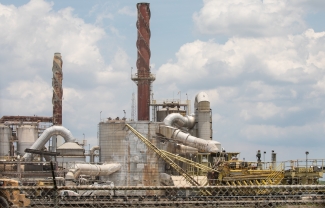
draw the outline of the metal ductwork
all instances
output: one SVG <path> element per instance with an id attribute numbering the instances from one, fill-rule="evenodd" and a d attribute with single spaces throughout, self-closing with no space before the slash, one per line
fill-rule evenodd
<path id="1" fill-rule="evenodd" d="M 176 153 L 179 154 L 196 154 L 198 153 L 198 149 L 184 145 L 178 144 L 176 146 Z"/>
<path id="2" fill-rule="evenodd" d="M 95 154 L 94 152 L 97 150 L 100 150 L 100 147 L 99 146 L 95 146 L 91 148 L 89 152 L 90 160 L 91 164 L 92 163 L 94 162 L 94 158 Z"/>
<path id="3" fill-rule="evenodd" d="M 181 114 L 177 113 L 171 113 L 163 121 L 166 126 L 172 126 L 176 125 L 178 128 L 187 127 L 188 129 L 192 129 L 194 127 L 195 123 L 195 117 L 191 116 L 182 116 Z"/>
<path id="4" fill-rule="evenodd" d="M 95 164 L 76 164 L 75 163 L 74 168 L 68 170 L 70 171 L 66 174 L 65 179 L 70 180 L 74 180 L 78 178 L 80 176 L 79 175 L 98 176 L 107 176 L 121 169 L 121 164 L 117 163 L 112 163 L 110 164 L 97 165 Z"/>
<path id="5" fill-rule="evenodd" d="M 53 126 L 48 128 L 42 133 L 42 134 L 35 142 L 30 148 L 31 149 L 37 150 L 41 150 L 45 145 L 50 138 L 55 135 L 59 135 L 63 137 L 66 143 L 67 142 L 74 142 L 75 140 L 75 139 L 69 130 L 65 128 L 62 126 Z M 28 161 L 32 159 L 32 154 L 30 153 L 26 153 L 23 157 L 22 159 L 26 161 Z"/>
<path id="6" fill-rule="evenodd" d="M 178 129 L 170 126 L 161 125 L 157 128 L 156 132 L 164 136 L 169 140 L 174 140 L 174 141 L 197 149 L 202 152 L 216 153 L 221 151 L 221 145 L 219 142 L 211 140 L 206 140 L 199 138 L 193 136 L 187 133 L 185 133 Z"/>

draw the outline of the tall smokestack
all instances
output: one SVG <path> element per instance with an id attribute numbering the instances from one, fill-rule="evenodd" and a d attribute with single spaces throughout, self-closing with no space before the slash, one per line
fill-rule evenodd
<path id="1" fill-rule="evenodd" d="M 136 42 L 137 50 L 137 63 L 136 61 L 137 69 L 137 74 L 132 75 L 132 80 L 135 81 L 138 87 L 138 121 L 145 120 L 149 120 L 150 93 L 151 89 L 151 84 L 155 79 L 154 75 L 151 74 L 150 69 L 150 58 L 151 54 L 150 49 L 150 26 L 149 28 L 150 12 L 149 3 L 138 3 L 137 6 L 138 11 L 137 28 L 137 44 Z"/>
<path id="2" fill-rule="evenodd" d="M 61 53 L 55 53 L 54 55 L 52 72 L 53 72 L 52 84 L 53 90 L 52 105 L 53 103 L 53 124 L 56 125 L 62 125 L 62 99 L 63 95 L 62 82 L 63 78 L 62 69 L 62 65 L 63 63 L 61 57 Z"/>

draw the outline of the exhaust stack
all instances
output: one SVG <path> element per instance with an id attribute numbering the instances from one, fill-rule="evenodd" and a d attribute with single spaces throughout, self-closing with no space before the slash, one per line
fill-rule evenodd
<path id="1" fill-rule="evenodd" d="M 53 103 L 53 125 L 57 125 L 62 126 L 62 99 L 63 95 L 62 82 L 63 78 L 62 69 L 62 64 L 63 64 L 62 60 L 61 53 L 55 53 L 54 55 L 52 72 L 53 72 L 52 84 L 53 90 L 52 105 Z"/>
<path id="2" fill-rule="evenodd" d="M 155 79 L 154 75 L 151 74 L 150 69 L 150 58 L 151 54 L 150 49 L 150 36 L 151 36 L 149 24 L 151 14 L 150 13 L 149 3 L 137 3 L 138 15 L 138 19 L 136 24 L 137 28 L 137 40 L 136 44 L 137 48 L 137 60 L 136 64 L 137 68 L 137 74 L 132 75 L 131 79 L 137 84 L 138 88 L 138 121 L 149 121 L 149 110 L 150 100 L 151 84 Z"/>

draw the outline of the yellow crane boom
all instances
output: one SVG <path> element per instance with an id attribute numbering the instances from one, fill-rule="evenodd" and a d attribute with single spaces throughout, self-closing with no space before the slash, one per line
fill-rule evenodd
<path id="1" fill-rule="evenodd" d="M 219 172 L 219 171 L 207 166 L 193 161 L 180 156 L 174 154 L 167 151 L 161 150 L 162 152 L 171 158 L 175 159 L 182 162 L 197 168 L 203 170 L 207 172 Z"/>
<path id="2" fill-rule="evenodd" d="M 128 124 L 125 125 L 140 139 L 145 143 L 147 147 L 148 147 L 156 153 L 180 174 L 191 184 L 194 186 L 199 186 L 201 185 L 184 170 L 173 161 L 166 153 L 159 149 L 146 138 L 131 126 Z"/>

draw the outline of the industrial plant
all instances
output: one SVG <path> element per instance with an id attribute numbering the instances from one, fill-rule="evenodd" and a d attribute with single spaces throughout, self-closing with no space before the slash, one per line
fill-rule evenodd
<path id="1" fill-rule="evenodd" d="M 131 79 L 137 86 L 137 118 L 109 118 L 98 123 L 98 146 L 91 147 L 86 152 L 87 140 L 77 141 L 72 132 L 62 125 L 63 106 L 62 101 L 64 91 L 63 74 L 63 61 L 60 53 L 54 53 L 52 75 L 53 99 L 53 116 L 23 116 L 3 115 L 0 119 L 0 203 L 3 207 L 10 206 L 23 207 L 53 205 L 56 200 L 39 199 L 43 196 L 54 197 L 53 187 L 58 188 L 61 198 L 76 196 L 86 198 L 69 199 L 83 205 L 90 203 L 87 198 L 103 196 L 100 207 L 114 202 L 113 207 L 126 203 L 127 199 L 136 199 L 138 204 L 149 200 L 155 204 L 166 203 L 180 198 L 190 204 L 194 201 L 207 201 L 207 197 L 213 201 L 215 197 L 220 197 L 220 187 L 230 188 L 223 192 L 222 197 L 232 196 L 235 192 L 247 197 L 266 196 L 272 195 L 271 187 L 278 187 L 276 191 L 283 196 L 292 196 L 295 200 L 301 187 L 308 187 L 312 190 L 319 185 L 319 179 L 323 177 L 324 167 L 324 159 L 300 161 L 294 158 L 285 162 L 277 161 L 275 150 L 271 154 L 272 160 L 268 162 L 262 159 L 264 153 L 256 149 L 256 161 L 239 160 L 239 152 L 226 151 L 220 142 L 213 139 L 212 112 L 208 93 L 198 91 L 194 101 L 187 100 L 161 98 L 162 101 L 154 100 L 151 96 L 153 83 L 157 77 L 150 72 L 150 9 L 148 3 L 137 3 L 138 12 L 136 25 L 137 31 L 137 62 L 137 73 L 131 75 Z M 21 190 L 1 189 L 9 183 L 13 186 L 26 188 Z M 281 190 L 282 186 L 291 188 L 293 194 L 288 194 L 286 190 Z M 118 197 L 124 197 L 122 202 L 118 201 Z M 38 190 L 30 192 L 31 187 Z M 323 197 L 320 202 L 325 204 Z M 318 193 L 325 191 L 317 189 Z"/>

